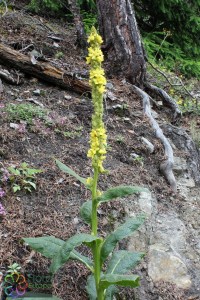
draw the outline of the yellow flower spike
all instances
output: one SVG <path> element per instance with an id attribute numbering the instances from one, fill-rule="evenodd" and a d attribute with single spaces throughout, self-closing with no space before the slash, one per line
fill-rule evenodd
<path id="1" fill-rule="evenodd" d="M 92 167 L 97 168 L 99 173 L 105 172 L 102 164 L 106 157 L 106 148 L 107 142 L 106 144 L 107 137 L 102 118 L 103 114 L 103 93 L 105 92 L 105 88 L 106 82 L 105 73 L 101 65 L 103 58 L 103 54 L 101 50 L 100 46 L 103 42 L 101 36 L 97 32 L 95 28 L 93 27 L 90 35 L 88 39 L 90 46 L 88 50 L 88 57 L 86 58 L 87 62 L 91 66 L 89 82 L 92 88 L 92 99 L 94 107 L 94 112 L 92 118 L 92 129 L 90 135 L 90 148 L 88 151 L 87 156 L 92 159 Z"/>

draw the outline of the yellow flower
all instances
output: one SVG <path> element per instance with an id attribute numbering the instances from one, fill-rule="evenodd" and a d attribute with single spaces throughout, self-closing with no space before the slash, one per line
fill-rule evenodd
<path id="1" fill-rule="evenodd" d="M 98 48 L 93 48 L 91 47 L 87 50 L 89 51 L 88 54 L 88 58 L 87 56 L 86 60 L 88 64 L 93 63 L 99 63 L 103 62 L 103 56 L 102 51 Z"/>
<path id="2" fill-rule="evenodd" d="M 106 132 L 104 127 L 102 118 L 103 114 L 103 94 L 105 91 L 106 80 L 104 71 L 101 67 L 101 63 L 103 60 L 103 54 L 100 48 L 100 44 L 102 43 L 102 37 L 97 33 L 95 28 L 93 27 L 89 36 L 88 41 L 90 43 L 90 47 L 88 51 L 87 63 L 91 65 L 90 78 L 89 82 L 92 87 L 92 96 L 94 107 L 94 113 L 92 117 L 92 128 L 90 136 L 90 148 L 88 151 L 87 156 L 91 158 L 93 167 L 98 169 L 99 172 L 104 172 L 103 163 L 106 157 L 106 138 L 107 140 Z"/>
<path id="3" fill-rule="evenodd" d="M 89 36 L 87 41 L 92 44 L 93 43 L 99 44 L 99 45 L 103 43 L 103 41 L 100 35 L 97 34 L 99 33 L 97 33 L 95 28 L 93 27 L 92 27 L 90 36 Z"/>
<path id="4" fill-rule="evenodd" d="M 92 186 L 93 182 L 93 178 L 92 177 L 88 177 L 86 180 L 86 184 L 89 186 Z"/>

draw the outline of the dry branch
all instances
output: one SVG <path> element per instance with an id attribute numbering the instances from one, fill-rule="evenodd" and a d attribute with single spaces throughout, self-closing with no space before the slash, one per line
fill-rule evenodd
<path id="1" fill-rule="evenodd" d="M 149 119 L 154 130 L 155 130 L 156 136 L 156 137 L 160 139 L 164 147 L 166 160 L 160 163 L 160 169 L 163 174 L 169 183 L 171 187 L 171 188 L 175 193 L 177 190 L 176 181 L 173 172 L 173 167 L 174 163 L 173 152 L 172 148 L 168 140 L 164 135 L 156 120 L 153 117 L 151 113 L 150 100 L 148 94 L 143 91 L 139 88 L 135 86 L 133 86 L 136 90 L 137 93 L 142 97 L 143 105 L 144 112 Z"/>
<path id="2" fill-rule="evenodd" d="M 147 83 L 145 83 L 145 85 L 146 89 L 155 95 L 159 96 L 163 101 L 165 105 L 171 108 L 174 112 L 173 119 L 174 121 L 180 118 L 182 114 L 182 113 L 179 108 L 179 107 L 173 99 L 163 90 L 162 89 L 155 86 L 151 84 Z"/>
<path id="3" fill-rule="evenodd" d="M 15 85 L 19 85 L 21 82 L 20 78 L 19 80 L 19 75 L 17 79 L 14 78 L 7 70 L 1 69 L 0 70 L 0 78 L 2 78 L 2 79 L 10 84 Z"/>
<path id="4" fill-rule="evenodd" d="M 88 82 L 78 79 L 75 74 L 68 73 L 45 62 L 38 61 L 33 65 L 29 57 L 2 44 L 0 44 L 0 64 L 11 66 L 12 68 L 16 68 L 24 73 L 42 80 L 53 84 L 69 90 L 73 90 L 73 91 L 81 94 L 90 91 L 90 88 Z"/>

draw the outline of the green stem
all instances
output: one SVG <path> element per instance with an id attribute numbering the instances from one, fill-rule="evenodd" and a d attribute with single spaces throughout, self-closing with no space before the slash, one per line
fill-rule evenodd
<path id="1" fill-rule="evenodd" d="M 96 200 L 97 196 L 97 187 L 99 172 L 97 167 L 95 168 L 94 169 L 93 185 L 92 190 L 92 234 L 97 236 L 98 223 L 97 212 L 97 208 L 98 204 Z M 102 300 L 104 299 L 104 295 L 99 289 L 99 284 L 101 271 L 100 258 L 101 244 L 100 246 L 99 242 L 95 242 L 93 249 L 94 265 L 94 274 L 96 286 L 97 296 L 98 294 L 98 300 Z"/>
<path id="2" fill-rule="evenodd" d="M 99 297 L 96 299 L 100 300 L 104 300 L 104 290 L 100 289 L 99 289 L 97 297 Z"/>
<path id="3" fill-rule="evenodd" d="M 97 235 L 98 220 L 97 217 L 97 204 L 96 200 L 97 196 L 97 186 L 99 171 L 98 173 L 98 168 L 94 168 L 93 186 L 92 189 L 92 233 L 93 235 Z"/>

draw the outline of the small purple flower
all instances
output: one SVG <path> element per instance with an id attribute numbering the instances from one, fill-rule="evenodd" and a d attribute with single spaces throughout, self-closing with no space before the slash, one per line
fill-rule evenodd
<path id="1" fill-rule="evenodd" d="M 6 212 L 4 208 L 0 202 L 0 215 L 4 215 L 2 216 L 6 215 Z"/>
<path id="2" fill-rule="evenodd" d="M 5 194 L 5 190 L 4 192 L 2 188 L 0 188 L 0 198 L 2 198 Z"/>
<path id="3" fill-rule="evenodd" d="M 1 181 L 4 182 L 5 182 L 9 179 L 10 175 L 9 171 L 5 168 L 1 168 L 2 173 L 2 177 Z"/>

